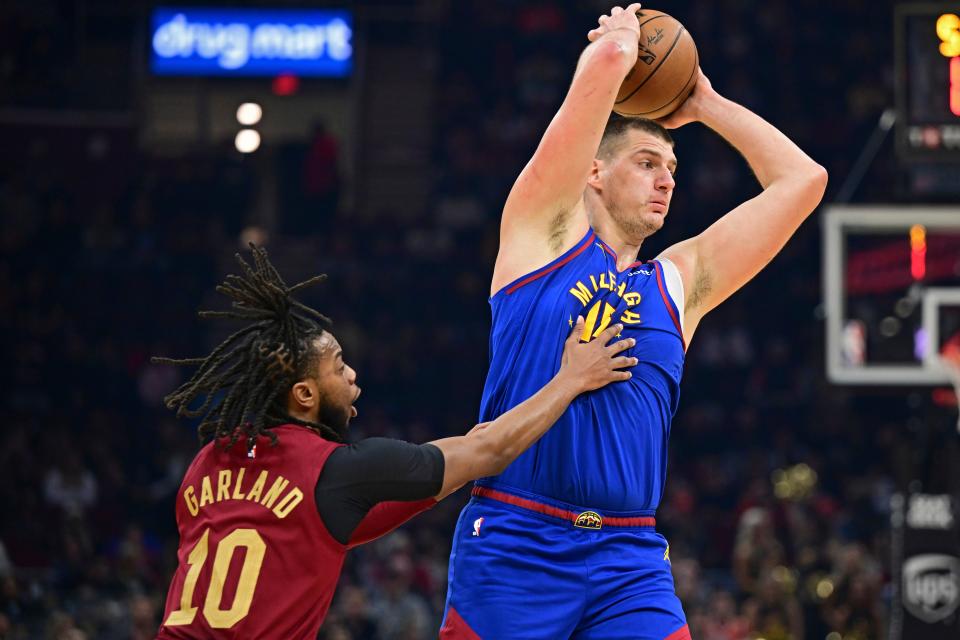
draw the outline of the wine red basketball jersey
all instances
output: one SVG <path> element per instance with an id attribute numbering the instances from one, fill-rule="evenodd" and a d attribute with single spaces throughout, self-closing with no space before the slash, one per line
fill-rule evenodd
<path id="1" fill-rule="evenodd" d="M 176 517 L 180 536 L 179 565 L 169 588 L 164 616 L 158 637 L 166 639 L 220 638 L 315 638 L 332 598 L 347 548 L 332 538 L 318 514 L 313 492 L 325 461 L 338 445 L 301 426 L 285 425 L 273 429 L 279 440 L 273 447 L 268 437 L 260 437 L 249 452 L 245 437 L 228 450 L 211 443 L 202 449 L 191 465 L 177 494 Z"/>

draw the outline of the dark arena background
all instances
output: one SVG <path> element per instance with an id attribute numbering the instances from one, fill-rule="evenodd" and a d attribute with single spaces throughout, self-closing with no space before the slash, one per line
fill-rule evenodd
<path id="1" fill-rule="evenodd" d="M 109 639 L 154 637 L 176 560 L 174 496 L 197 448 L 196 424 L 175 420 L 161 403 L 184 373 L 150 363 L 149 356 L 203 354 L 225 337 L 196 319 L 197 308 L 219 308 L 212 286 L 234 269 L 233 254 L 252 240 L 264 245 L 290 282 L 323 271 L 331 278 L 305 298 L 329 317 L 364 390 L 354 436 L 390 436 L 418 442 L 463 433 L 475 424 L 488 361 L 489 289 L 502 202 L 564 95 L 586 35 L 609 3 L 412 0 L 393 2 L 204 2 L 197 7 L 102 0 L 8 0 L 0 5 L 0 314 L 3 362 L 0 392 L 0 638 Z M 656 520 L 669 542 L 676 587 L 697 640 L 855 640 L 960 638 L 960 443 L 954 387 L 960 362 L 950 347 L 960 320 L 960 4 L 667 0 L 650 6 L 675 16 L 692 32 L 713 87 L 768 119 L 829 170 L 831 182 L 822 205 L 760 276 L 705 319 L 688 351 L 679 412 L 673 422 L 667 487 Z M 414 640 L 436 637 L 443 609 L 450 538 L 466 489 L 391 535 L 351 553 L 320 639 Z M 690 125 L 674 132 L 681 170 L 668 224 L 641 249 L 644 259 L 691 235 L 760 189 L 742 158 L 704 126 Z M 320 63 L 263 51 L 217 27 L 249 22 L 325 25 L 325 41 L 298 43 L 324 51 Z"/>

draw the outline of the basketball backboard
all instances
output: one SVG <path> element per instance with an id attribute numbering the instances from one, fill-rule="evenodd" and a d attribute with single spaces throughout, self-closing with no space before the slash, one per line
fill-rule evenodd
<path id="1" fill-rule="evenodd" d="M 960 331 L 960 206 L 872 205 L 868 206 L 833 206 L 825 210 L 823 232 L 823 269 L 826 322 L 826 361 L 828 377 L 834 383 L 854 385 L 947 385 L 949 379 L 940 362 L 939 353 L 944 344 Z"/>

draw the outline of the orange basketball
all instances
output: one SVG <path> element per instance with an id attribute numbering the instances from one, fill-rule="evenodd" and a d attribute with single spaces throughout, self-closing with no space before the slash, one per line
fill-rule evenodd
<path id="1" fill-rule="evenodd" d="M 619 90 L 613 110 L 620 115 L 653 119 L 667 116 L 682 104 L 696 84 L 699 59 L 695 43 L 689 33 L 678 20 L 662 12 L 648 9 L 641 9 L 637 13 L 640 24 L 640 32 L 638 58 L 633 68 L 627 75 Z"/>

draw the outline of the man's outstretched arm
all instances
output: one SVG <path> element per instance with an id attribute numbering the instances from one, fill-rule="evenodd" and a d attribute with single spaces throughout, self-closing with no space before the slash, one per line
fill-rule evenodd
<path id="1" fill-rule="evenodd" d="M 422 445 L 384 438 L 372 438 L 347 447 L 340 447 L 332 453 L 324 466 L 315 489 L 317 509 L 330 534 L 342 544 L 353 546 L 383 535 L 472 480 L 499 473 L 550 428 L 578 394 L 631 378 L 631 373 L 622 369 L 636 365 L 636 358 L 617 355 L 636 343 L 633 338 L 611 341 L 622 331 L 622 325 L 611 326 L 592 342 L 581 345 L 579 338 L 583 330 L 583 317 L 578 319 L 565 344 L 559 372 L 547 384 L 531 397 L 492 421 L 478 425 L 465 435 L 441 439 Z"/>
<path id="2" fill-rule="evenodd" d="M 821 201 L 827 182 L 827 172 L 774 126 L 746 108 L 719 95 L 702 74 L 692 95 L 676 113 L 661 121 L 665 127 L 674 128 L 693 121 L 701 122 L 718 133 L 744 156 L 763 188 L 763 192 L 732 210 L 697 236 L 668 248 L 661 254 L 676 263 L 682 274 L 686 292 L 685 329 L 690 334 L 703 316 L 749 281 L 777 254 L 803 221 Z"/>

